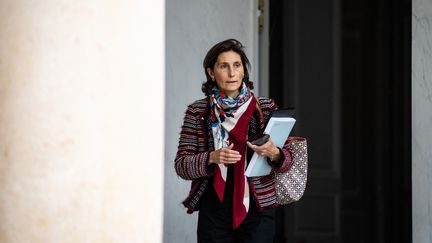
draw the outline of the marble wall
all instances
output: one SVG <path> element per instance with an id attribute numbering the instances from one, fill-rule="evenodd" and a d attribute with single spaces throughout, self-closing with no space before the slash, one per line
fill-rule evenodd
<path id="1" fill-rule="evenodd" d="M 166 0 L 166 109 L 165 138 L 166 142 L 165 153 L 164 236 L 164 242 L 183 243 L 196 242 L 196 232 L 197 212 L 189 216 L 181 203 L 189 191 L 190 182 L 183 180 L 177 176 L 174 170 L 174 160 L 177 147 L 180 128 L 186 107 L 195 100 L 204 97 L 201 91 L 201 84 L 206 79 L 202 66 L 203 59 L 207 51 L 216 43 L 228 38 L 235 38 L 241 41 L 246 47 L 247 54 L 252 63 L 252 79 L 257 76 L 256 57 L 255 53 L 256 41 L 256 1 L 246 0 L 236 0 L 200 1 L 198 5 L 195 0 Z"/>
<path id="2" fill-rule="evenodd" d="M 40 0 L 36 1 L 16 0 L 1 0 L 0 6 L 0 243 L 138 243 L 162 241 L 164 128 L 164 98 L 165 54 L 164 37 L 165 10 L 164 1 L 118 0 Z"/>
<path id="3" fill-rule="evenodd" d="M 412 28 L 412 156 L 412 186 L 413 242 L 416 243 L 428 243 L 432 242 L 432 191 L 430 185 L 432 185 L 432 1 L 428 0 L 413 0 Z"/>

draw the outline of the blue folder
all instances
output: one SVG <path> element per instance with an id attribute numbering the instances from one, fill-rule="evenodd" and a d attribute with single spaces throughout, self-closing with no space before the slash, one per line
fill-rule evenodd
<path id="1" fill-rule="evenodd" d="M 272 116 L 269 121 L 264 132 L 265 134 L 269 134 L 271 139 L 276 146 L 282 148 L 290 133 L 296 121 L 293 117 L 274 117 Z M 244 174 L 248 177 L 263 176 L 267 175 L 271 173 L 271 167 L 268 163 L 266 157 L 258 155 L 257 153 L 254 153 Z"/>

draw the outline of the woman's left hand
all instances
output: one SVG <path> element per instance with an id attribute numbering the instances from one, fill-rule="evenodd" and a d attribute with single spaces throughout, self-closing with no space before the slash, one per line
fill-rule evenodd
<path id="1" fill-rule="evenodd" d="M 266 143 L 260 146 L 257 146 L 252 144 L 248 141 L 247 140 L 247 145 L 259 155 L 268 157 L 272 161 L 278 161 L 280 157 L 280 151 L 273 143 L 271 139 L 269 139 Z"/>

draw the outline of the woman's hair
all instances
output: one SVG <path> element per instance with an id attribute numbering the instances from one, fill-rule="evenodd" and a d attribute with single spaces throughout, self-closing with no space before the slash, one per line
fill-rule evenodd
<path id="1" fill-rule="evenodd" d="M 249 80 L 249 75 L 248 68 L 250 68 L 250 63 L 244 51 L 244 47 L 238 40 L 232 39 L 228 39 L 218 43 L 211 48 L 206 55 L 203 62 L 204 71 L 207 79 L 202 85 L 202 91 L 206 96 L 210 96 L 215 83 L 207 72 L 207 68 L 213 70 L 218 57 L 221 53 L 229 51 L 233 51 L 240 55 L 242 63 L 244 70 L 244 74 L 243 81 L 249 89 L 254 89 L 253 82 Z"/>

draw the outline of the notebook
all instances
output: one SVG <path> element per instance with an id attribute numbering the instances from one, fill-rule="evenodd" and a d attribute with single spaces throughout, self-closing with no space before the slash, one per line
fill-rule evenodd
<path id="1" fill-rule="evenodd" d="M 291 117 L 293 114 L 293 109 L 287 110 L 279 110 L 273 113 L 265 129 L 264 133 L 269 134 L 271 139 L 276 146 L 282 148 L 290 133 L 296 121 L 295 119 Z M 264 176 L 270 174 L 271 170 L 271 167 L 268 163 L 266 157 L 258 155 L 257 153 L 254 153 L 252 157 L 246 170 L 245 175 L 249 177 L 260 176 Z"/>

